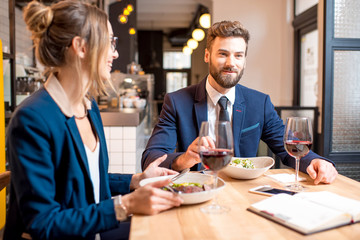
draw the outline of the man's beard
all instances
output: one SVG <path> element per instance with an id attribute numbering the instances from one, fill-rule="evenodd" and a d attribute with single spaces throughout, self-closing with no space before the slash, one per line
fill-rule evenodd
<path id="1" fill-rule="evenodd" d="M 231 88 L 235 86 L 240 80 L 243 74 L 244 70 L 244 67 L 239 73 L 238 72 L 234 78 L 233 78 L 231 74 L 228 74 L 224 76 L 220 73 L 225 70 L 226 71 L 234 71 L 235 73 L 236 69 L 234 68 L 223 68 L 218 71 L 217 70 L 211 63 L 211 61 L 210 60 L 209 67 L 210 74 L 213 78 L 221 87 L 226 88 Z"/>

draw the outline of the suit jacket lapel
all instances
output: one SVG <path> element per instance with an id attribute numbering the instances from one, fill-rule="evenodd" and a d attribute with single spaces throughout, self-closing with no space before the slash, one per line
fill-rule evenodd
<path id="1" fill-rule="evenodd" d="M 197 122 L 197 133 L 199 133 L 201 125 L 202 122 L 208 120 L 207 115 L 207 98 L 205 85 L 206 83 L 206 79 L 208 78 L 204 78 L 198 85 L 195 94 L 195 101 L 194 106 L 195 110 L 195 114 Z"/>
<path id="2" fill-rule="evenodd" d="M 74 142 L 75 147 L 79 153 L 80 159 L 79 158 L 80 163 L 83 167 L 84 168 L 88 178 L 91 179 L 90 176 L 88 163 L 84 146 L 79 132 L 74 117 L 70 117 L 66 122 L 67 127 L 68 127 Z"/>
<path id="3" fill-rule="evenodd" d="M 108 185 L 108 181 L 107 176 L 105 173 L 107 173 L 108 169 L 106 165 L 108 162 L 106 161 L 107 157 L 107 152 L 105 139 L 99 135 L 102 131 L 99 129 L 103 126 L 100 125 L 100 120 L 93 111 L 94 110 L 89 110 L 89 112 L 90 120 L 95 129 L 95 131 L 99 139 L 100 144 L 99 159 L 100 189 L 100 199 L 105 199 L 108 195 L 106 190 Z"/>
<path id="4" fill-rule="evenodd" d="M 233 106 L 233 114 L 232 112 L 233 119 L 232 126 L 233 130 L 234 142 L 234 156 L 240 156 L 240 131 L 243 127 L 243 123 L 245 114 L 246 107 L 244 103 L 244 98 L 241 91 L 240 85 L 236 85 L 236 93 L 235 102 Z"/>

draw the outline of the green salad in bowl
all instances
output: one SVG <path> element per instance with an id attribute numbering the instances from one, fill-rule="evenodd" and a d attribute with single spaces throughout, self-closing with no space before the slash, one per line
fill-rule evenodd
<path id="1" fill-rule="evenodd" d="M 246 159 L 234 158 L 233 158 L 231 162 L 230 161 L 230 166 L 240 167 L 241 168 L 254 169 L 255 167 L 253 162 L 251 162 L 253 161 L 247 158 Z"/>
<path id="2" fill-rule="evenodd" d="M 233 157 L 229 165 L 222 170 L 224 173 L 230 177 L 237 179 L 253 179 L 258 177 L 265 173 L 267 170 L 273 166 L 275 162 L 273 158 L 266 156 L 262 156 L 264 157 L 247 157 L 243 158 L 239 157 Z"/>

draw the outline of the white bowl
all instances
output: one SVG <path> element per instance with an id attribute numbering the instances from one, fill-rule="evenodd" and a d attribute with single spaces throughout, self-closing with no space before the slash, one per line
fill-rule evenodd
<path id="1" fill-rule="evenodd" d="M 133 105 L 137 108 L 144 108 L 146 104 L 146 100 L 144 99 L 138 99 L 134 101 L 133 100 Z"/>
<path id="2" fill-rule="evenodd" d="M 195 204 L 207 201 L 211 199 L 220 191 L 225 187 L 225 182 L 220 178 L 218 178 L 218 181 L 217 188 L 212 190 L 192 193 L 180 193 L 179 196 L 184 200 L 183 205 Z M 189 182 L 203 184 L 212 184 L 212 175 L 205 174 L 199 173 L 193 173 L 189 172 L 176 181 L 173 182 L 176 183 L 180 183 Z M 140 181 L 140 186 L 143 186 L 149 183 L 158 181 L 173 177 L 175 175 L 171 175 L 167 176 L 164 176 L 144 179 Z"/>
<path id="3" fill-rule="evenodd" d="M 252 161 L 255 167 L 255 169 L 250 169 L 237 167 L 228 165 L 227 167 L 222 170 L 224 173 L 230 177 L 237 179 L 253 179 L 258 177 L 265 173 L 267 170 L 273 166 L 275 162 L 273 158 L 265 156 L 263 157 L 255 157 L 243 158 L 233 157 L 232 160 L 235 159 L 248 159 Z"/>
<path id="4" fill-rule="evenodd" d="M 126 108 L 132 108 L 133 106 L 133 99 L 128 98 L 124 98 L 126 99 L 123 99 L 123 106 Z"/>

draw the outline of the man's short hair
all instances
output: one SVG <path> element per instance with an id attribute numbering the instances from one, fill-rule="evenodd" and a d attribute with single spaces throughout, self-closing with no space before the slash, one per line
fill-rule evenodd
<path id="1" fill-rule="evenodd" d="M 210 51 L 211 51 L 211 47 L 216 37 L 224 38 L 229 37 L 242 37 L 244 40 L 246 44 L 246 50 L 245 54 L 247 54 L 248 44 L 249 38 L 250 40 L 250 35 L 247 29 L 238 21 L 223 21 L 215 23 L 208 29 L 207 36 L 207 41 L 206 48 Z"/>

